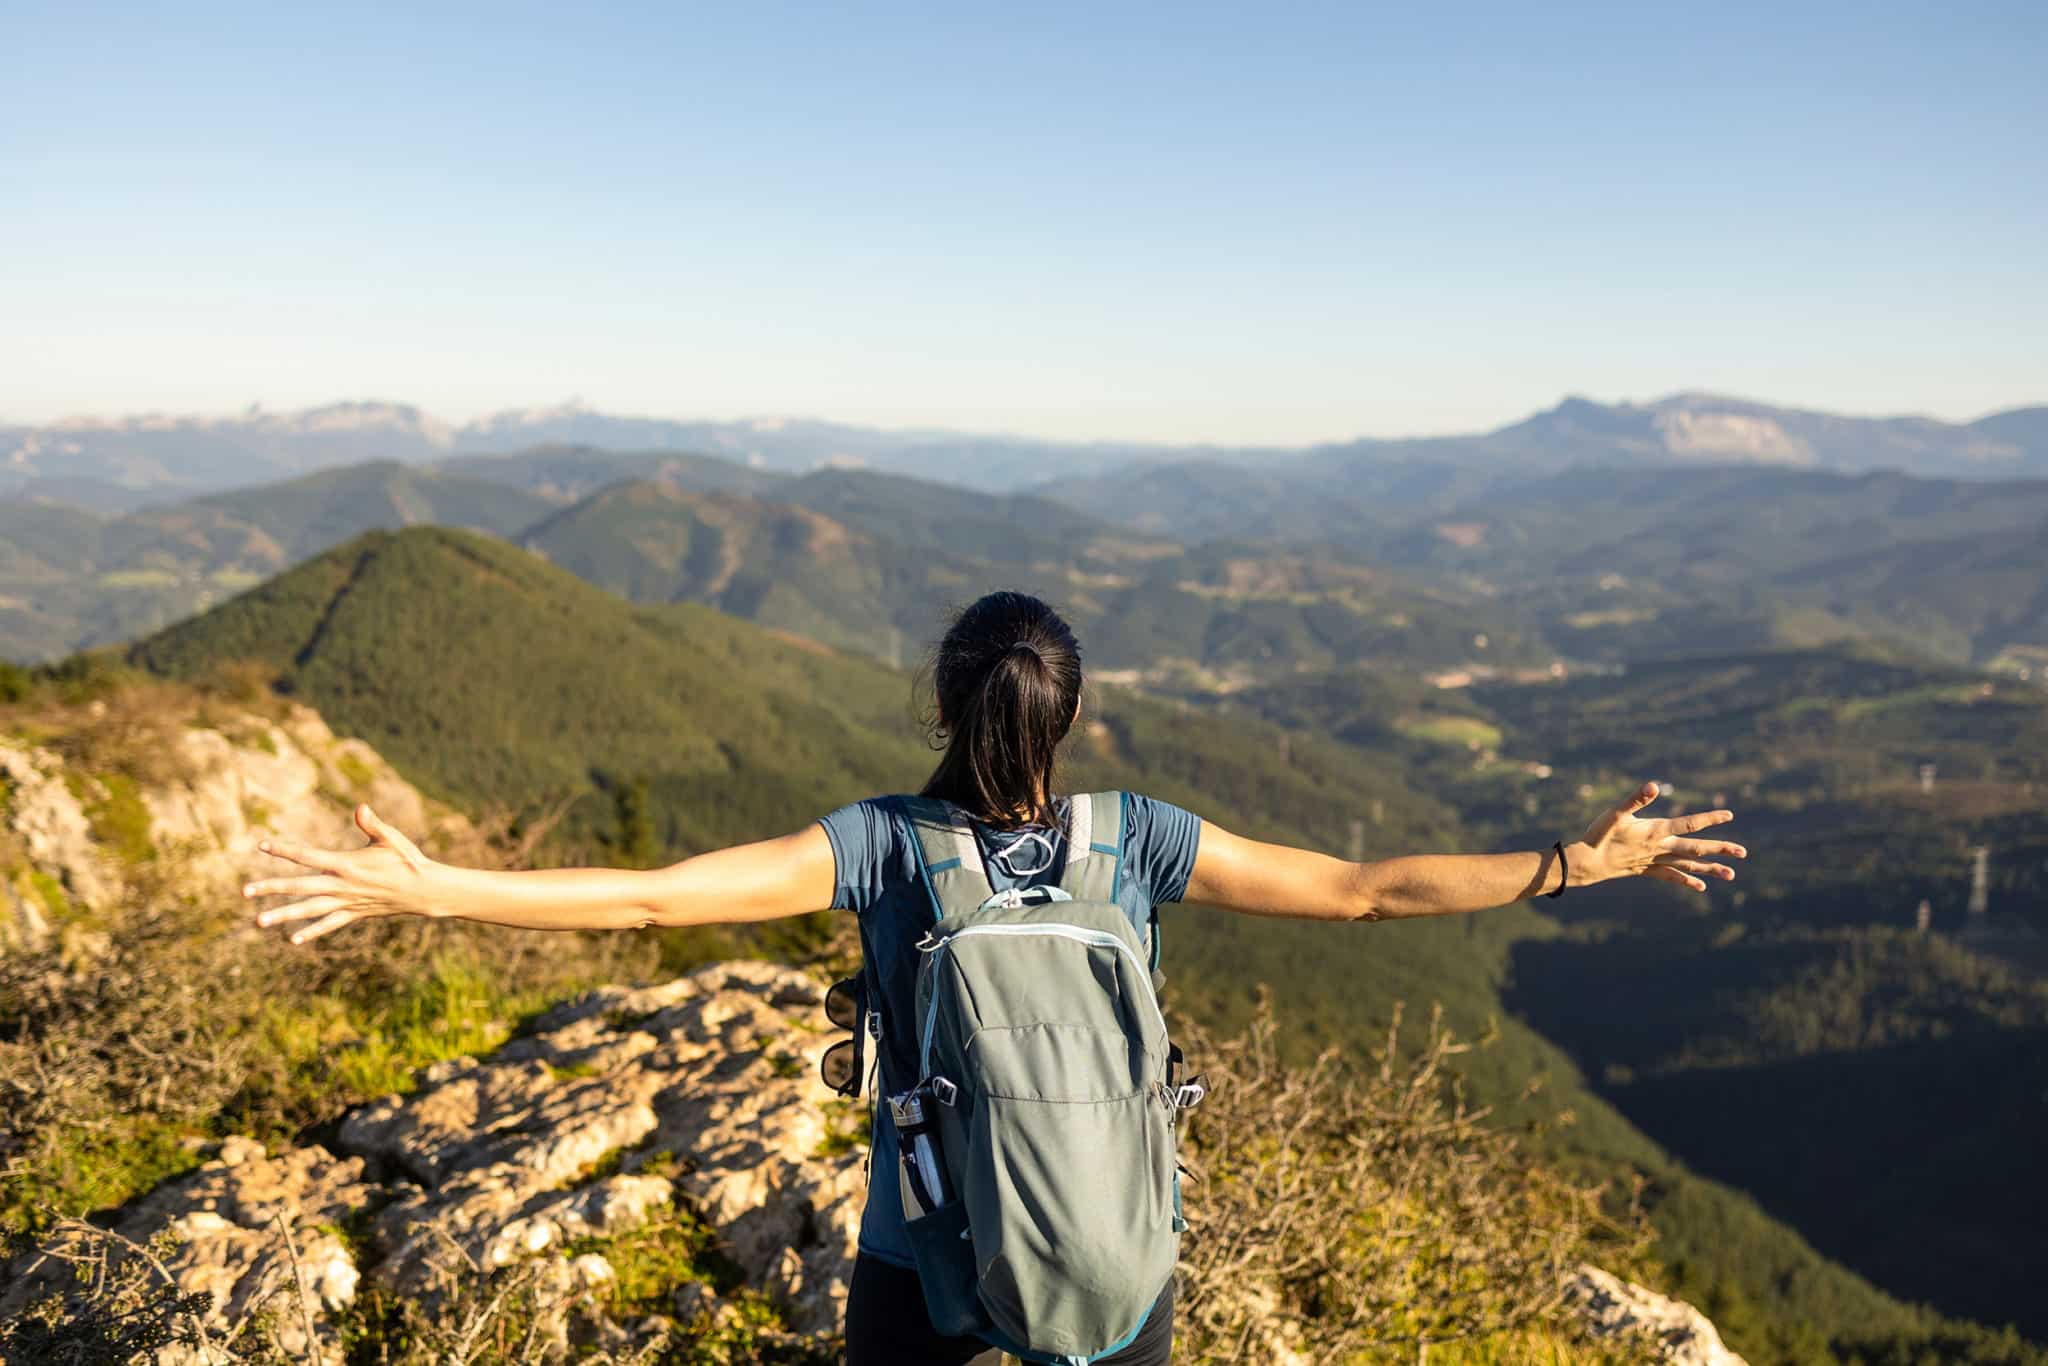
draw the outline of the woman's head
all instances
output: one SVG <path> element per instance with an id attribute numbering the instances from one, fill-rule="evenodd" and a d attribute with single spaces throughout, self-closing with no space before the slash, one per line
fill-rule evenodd
<path id="1" fill-rule="evenodd" d="M 944 753 L 923 794 L 948 799 L 984 820 L 1004 825 L 1051 821 L 1056 749 L 1077 717 L 1082 683 L 1080 648 L 1066 622 L 1041 600 L 1022 593 L 1004 591 L 987 594 L 961 611 L 936 647 L 928 665 L 935 693 L 934 737 L 945 745 Z"/>

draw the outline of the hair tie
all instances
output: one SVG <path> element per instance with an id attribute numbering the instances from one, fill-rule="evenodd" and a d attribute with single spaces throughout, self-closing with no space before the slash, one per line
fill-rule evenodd
<path id="1" fill-rule="evenodd" d="M 1044 663 L 1044 657 L 1038 646 L 1028 640 L 1020 640 L 1009 646 L 1009 653 L 1014 653 L 1020 650 L 1027 652 Z"/>

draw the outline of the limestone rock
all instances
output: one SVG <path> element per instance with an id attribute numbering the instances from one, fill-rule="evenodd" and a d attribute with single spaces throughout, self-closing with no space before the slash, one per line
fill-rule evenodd
<path id="1" fill-rule="evenodd" d="M 830 1330 L 841 1318 L 864 1191 L 858 1153 L 820 1158 L 829 1131 L 814 1062 L 830 1038 L 796 1027 L 815 1024 L 821 988 L 801 973 L 760 963 L 734 961 L 653 988 L 596 990 L 546 1013 L 529 1034 L 487 1058 L 444 1065 L 421 1091 L 363 1107 L 342 1124 L 337 1145 L 403 1174 L 409 1188 L 378 1216 L 379 1276 L 402 1289 L 418 1289 L 431 1268 L 430 1228 L 444 1231 L 470 1256 L 488 1265 L 634 1225 L 676 1195 L 719 1233 L 748 1278 L 781 1301 L 789 1323 L 800 1332 Z M 639 1172 L 656 1153 L 680 1160 L 676 1181 Z M 594 1182 L 579 1174 L 617 1153 L 619 1174 Z"/>
<path id="2" fill-rule="evenodd" d="M 1745 1366 L 1743 1359 L 1726 1347 L 1708 1318 L 1692 1305 L 1660 1294 L 1586 1264 L 1566 1281 L 1567 1295 L 1590 1322 L 1596 1335 L 1608 1336 L 1634 1331 L 1646 1332 L 1658 1347 L 1662 1360 L 1680 1366 Z"/>
<path id="3" fill-rule="evenodd" d="M 222 1336 L 262 1303 L 275 1311 L 278 1344 L 297 1359 L 338 1361 L 338 1348 L 325 1327 L 333 1313 L 353 1301 L 360 1276 L 354 1258 L 336 1230 L 378 1192 L 365 1181 L 360 1159 L 338 1158 L 317 1144 L 270 1156 L 261 1145 L 242 1137 L 224 1141 L 216 1157 L 188 1175 L 169 1181 L 124 1210 L 111 1229 L 124 1243 L 142 1247 L 167 1229 L 179 1240 L 162 1261 L 181 1292 L 207 1292 L 214 1304 L 206 1326 Z M 1 1320 L 73 1282 L 70 1266 L 48 1255 L 31 1254 L 12 1270 L 0 1299 Z M 323 1332 L 318 1347 L 308 1342 L 305 1324 L 308 1313 Z M 80 1243 L 76 1234 L 44 1248 L 42 1254 Z"/>
<path id="4" fill-rule="evenodd" d="M 212 1295 L 215 1326 L 225 1328 L 267 1294 L 290 1294 L 294 1280 L 279 1219 L 293 1231 L 310 1309 L 322 1331 L 365 1276 L 410 1295 L 433 1297 L 449 1265 L 535 1266 L 543 1302 L 559 1307 L 544 1332 L 566 1354 L 572 1305 L 602 1342 L 676 1330 L 663 1315 L 629 1327 L 598 1323 L 597 1306 L 617 1271 L 599 1251 L 567 1255 L 576 1243 L 631 1230 L 674 1201 L 717 1231 L 721 1246 L 799 1334 L 836 1331 L 842 1319 L 864 1189 L 859 1152 L 820 1156 L 829 1131 L 814 1062 L 831 1037 L 819 1030 L 821 987 L 797 971 L 756 963 L 726 963 L 653 988 L 596 990 L 549 1011 L 529 1033 L 484 1059 L 455 1059 L 427 1070 L 417 1091 L 363 1106 L 342 1120 L 332 1151 L 315 1145 L 270 1156 L 249 1139 L 229 1139 L 201 1170 L 163 1185 L 122 1213 L 115 1231 L 139 1244 L 168 1227 L 184 1239 L 170 1262 L 182 1288 Z M 31 1271 L 18 1264 L 1 1315 L 51 1290 L 69 1269 L 47 1259 Z M 676 1303 L 681 1316 L 711 1324 L 733 1306 L 706 1293 Z M 289 1351 L 305 1352 L 303 1317 L 286 1298 L 278 1330 Z M 362 1266 L 332 1230 L 346 1224 L 365 1234 Z"/>
<path id="5" fill-rule="evenodd" d="M 466 839 L 472 832 L 464 818 L 428 802 L 365 743 L 336 737 L 313 710 L 291 703 L 280 722 L 250 713 L 230 715 L 213 726 L 183 726 L 174 733 L 175 761 L 167 766 L 185 776 L 138 790 L 148 817 L 150 839 L 164 867 L 175 866 L 175 889 L 201 902 L 230 901 L 242 881 L 283 867 L 257 851 L 258 842 L 270 834 L 320 848 L 354 848 L 363 842 L 352 822 L 354 804 L 366 800 L 389 822 L 417 840 Z M 0 806 L 0 836 L 12 835 L 33 871 L 56 881 L 71 901 L 96 910 L 112 906 L 127 890 L 120 864 L 99 845 L 88 812 L 88 800 L 103 794 L 96 780 L 71 769 L 51 750 L 0 736 L 0 782 L 8 796 Z M 12 924 L 0 924 L 0 946 L 38 947 L 49 936 L 49 910 L 0 871 L 0 910 Z"/>
<path id="6" fill-rule="evenodd" d="M 189 778 L 142 792 L 156 845 L 183 854 L 185 875 L 198 895 L 229 895 L 242 880 L 278 866 L 255 848 L 269 834 L 321 848 L 352 848 L 364 842 L 352 822 L 354 805 L 365 800 L 388 822 L 417 840 L 464 824 L 460 818 L 430 808 L 421 795 L 364 742 L 336 737 L 316 712 L 293 703 L 280 723 L 248 714 L 218 728 L 189 727 L 179 732 L 180 766 Z"/>
<path id="7" fill-rule="evenodd" d="M 96 842 L 83 802 L 66 785 L 64 761 L 52 752 L 0 736 L 0 779 L 9 794 L 0 814 L 8 829 L 21 841 L 31 867 L 60 883 L 69 897 L 89 906 L 106 905 L 120 884 Z"/>

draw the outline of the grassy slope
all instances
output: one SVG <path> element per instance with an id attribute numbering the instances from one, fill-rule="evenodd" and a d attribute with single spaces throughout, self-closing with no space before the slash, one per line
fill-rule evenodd
<path id="1" fill-rule="evenodd" d="M 364 537 L 135 648 L 135 660 L 165 673 L 201 673 L 226 658 L 262 658 L 340 731 L 366 737 L 412 778 L 464 804 L 499 802 L 525 808 L 580 792 L 586 829 L 600 831 L 607 808 L 593 781 L 647 774 L 662 844 L 679 852 L 790 829 L 844 799 L 916 784 L 930 761 L 916 734 L 902 674 L 785 640 L 697 607 L 635 608 L 502 543 L 461 533 L 421 529 Z M 1812 1252 L 1743 1197 L 1688 1175 L 1589 1091 L 1563 1053 L 1510 1019 L 1497 1045 L 1467 1056 L 1474 1092 L 1502 1103 L 1506 1122 L 1527 1124 L 1568 1109 L 1574 1148 L 1607 1169 L 1622 1163 L 1653 1175 L 1668 1259 L 1683 1262 L 1693 1292 L 1717 1298 L 1739 1342 L 1760 1361 L 1806 1355 L 1821 1336 L 1920 1335 L 1933 1325 Z M 1454 1028 L 1472 1037 L 1498 1015 L 1508 956 L 1516 943 L 1556 933 L 1542 917 L 1520 907 L 1459 922 L 1335 929 L 1180 911 L 1169 924 L 1167 962 L 1178 1007 L 1235 1024 L 1256 981 L 1276 983 L 1283 1006 L 1317 1038 L 1343 1043 L 1370 1036 L 1395 1000 L 1441 1001 Z M 1291 738 L 1256 720 L 1217 727 L 1161 704 L 1106 695 L 1073 759 L 1073 782 L 1138 787 L 1250 832 L 1336 850 L 1348 841 L 1350 815 L 1380 802 L 1385 820 L 1366 832 L 1373 851 L 1458 845 L 1456 817 L 1403 785 L 1396 766 L 1340 744 Z M 1515 1100 L 1529 1075 L 1548 1079 L 1536 1100 Z M 1820 1325 L 1803 1343 L 1794 1321 Z"/>

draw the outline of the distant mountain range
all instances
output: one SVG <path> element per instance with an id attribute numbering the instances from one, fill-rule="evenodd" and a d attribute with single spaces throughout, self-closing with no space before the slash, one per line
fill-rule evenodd
<path id="1" fill-rule="evenodd" d="M 429 465 L 369 462 L 102 519 L 71 507 L 0 499 L 0 658 L 41 658 L 131 638 L 209 606 L 361 532 L 433 524 L 479 530 L 519 543 L 591 582 L 643 603 L 699 602 L 776 629 L 880 658 L 909 662 L 953 604 L 998 586 L 1024 586 L 1063 603 L 1090 643 L 1090 662 L 1104 673 L 1206 689 L 1242 685 L 1278 669 L 1373 663 L 1407 672 L 1468 667 L 1540 667 L 1550 658 L 1476 595 L 1421 585 L 1325 551 L 1180 544 L 1123 530 L 1078 509 L 1032 495 L 989 493 L 874 471 L 828 468 L 791 476 L 699 457 L 558 448 L 506 457 L 470 457 Z"/>
<path id="2" fill-rule="evenodd" d="M 1108 477 L 1107 497 L 1143 501 L 1145 481 L 1130 482 L 1132 469 L 1248 469 L 1343 485 L 1365 498 L 1388 477 L 1442 479 L 1445 471 L 1532 472 L 1584 463 L 1755 463 L 1837 471 L 1893 469 L 1939 477 L 2006 478 L 2048 475 L 2048 406 L 2020 408 L 1963 425 L 1916 417 L 1856 418 L 1688 392 L 1646 404 L 1602 404 L 1578 397 L 1491 433 L 1413 439 L 1365 439 L 1300 448 L 1063 442 L 938 430 L 884 430 L 809 420 L 686 421 L 607 415 L 578 405 L 511 411 L 455 426 L 410 405 L 354 401 L 285 414 L 252 409 L 237 416 L 82 418 L 39 427 L 0 424 L 0 496 L 38 496 L 115 514 L 151 502 L 371 460 L 423 463 L 463 454 L 502 454 L 548 445 L 694 453 L 767 470 L 801 471 L 829 465 L 856 466 L 1008 490 Z"/>
<path id="3" fill-rule="evenodd" d="M 950 605 L 994 586 L 1024 586 L 1062 603 L 1089 640 L 1092 664 L 1147 684 L 1213 692 L 1312 668 L 1364 665 L 1408 673 L 1541 669 L 1554 657 L 1604 664 L 1871 637 L 1890 639 L 1931 658 L 2034 675 L 2048 665 L 2048 479 L 1990 482 L 1721 463 L 1673 471 L 1638 463 L 1545 470 L 1522 461 L 1491 473 L 1441 463 L 1372 465 L 1374 497 L 1344 496 L 1339 479 L 1296 458 L 1257 469 L 1206 464 L 1148 466 L 1123 481 L 1068 481 L 1037 493 L 985 491 L 872 470 L 827 467 L 795 474 L 683 452 L 547 446 L 510 455 L 361 463 L 107 516 L 32 497 L 0 498 L 0 658 L 39 659 L 156 630 L 366 530 L 433 524 L 482 530 L 522 544 L 599 585 L 641 602 L 697 601 L 772 627 L 885 659 L 909 659 Z M 1147 505 L 1118 500 L 1114 489 L 1147 491 Z"/>

